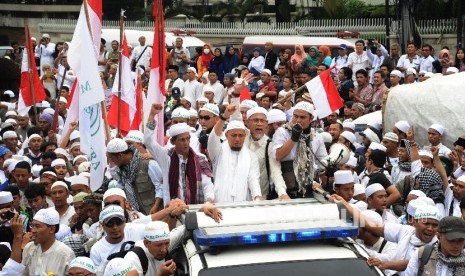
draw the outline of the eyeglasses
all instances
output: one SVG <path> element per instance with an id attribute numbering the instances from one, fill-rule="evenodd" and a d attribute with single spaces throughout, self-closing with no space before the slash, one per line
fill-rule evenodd
<path id="1" fill-rule="evenodd" d="M 198 119 L 201 120 L 209 121 L 212 117 L 208 116 L 209 115 L 203 116 L 201 116 L 199 115 Z"/>
<path id="2" fill-rule="evenodd" d="M 105 202 L 104 205 L 104 206 L 113 205 L 121 206 L 121 201 L 116 200 L 116 201 L 109 202 Z"/>
<path id="3" fill-rule="evenodd" d="M 123 220 L 117 219 L 112 219 L 107 223 L 105 223 L 105 226 L 110 228 L 116 226 L 121 226 L 124 222 Z"/>

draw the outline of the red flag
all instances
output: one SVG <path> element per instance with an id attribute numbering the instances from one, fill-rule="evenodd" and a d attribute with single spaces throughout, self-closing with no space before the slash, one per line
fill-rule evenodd
<path id="1" fill-rule="evenodd" d="M 245 100 L 251 100 L 250 92 L 248 88 L 246 87 L 245 87 L 241 90 L 240 97 L 240 102 L 241 102 Z"/>
<path id="2" fill-rule="evenodd" d="M 130 130 L 139 130 L 142 120 L 142 113 L 143 109 L 142 102 L 142 88 L 140 75 L 138 75 L 136 83 L 136 110 L 137 110 L 134 116 L 131 126 Z"/>
<path id="3" fill-rule="evenodd" d="M 338 92 L 333 80 L 330 75 L 330 70 L 332 69 L 327 69 L 319 75 L 310 81 L 305 84 L 311 96 L 317 113 L 319 118 L 323 118 L 329 115 L 342 107 L 343 103 Z"/>
<path id="4" fill-rule="evenodd" d="M 165 72 L 166 64 L 165 36 L 164 27 L 164 16 L 162 0 L 155 0 L 154 2 L 153 13 L 155 22 L 154 27 L 153 51 L 151 62 L 151 67 L 149 84 L 146 98 L 144 102 L 144 122 L 146 122 L 151 109 L 151 105 L 154 103 L 158 103 L 164 105 L 165 96 L 165 88 L 164 86 L 166 71 Z M 156 135 L 156 139 L 159 144 L 163 146 L 164 140 L 164 115 L 161 111 L 156 118 L 157 124 Z"/>
<path id="5" fill-rule="evenodd" d="M 23 51 L 23 56 L 21 68 L 21 79 L 20 86 L 22 101 L 22 103 L 20 99 L 20 104 L 25 106 L 18 106 L 18 110 L 22 110 L 35 104 L 35 103 L 39 103 L 46 99 L 46 95 L 41 81 L 37 72 L 34 54 L 34 50 L 32 44 L 30 33 L 28 26 L 25 27 L 26 35 L 26 40 L 25 47 Z M 34 100 L 33 94 L 36 98 Z"/>

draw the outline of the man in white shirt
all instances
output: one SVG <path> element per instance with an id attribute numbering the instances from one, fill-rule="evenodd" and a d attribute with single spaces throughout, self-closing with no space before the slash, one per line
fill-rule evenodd
<path id="1" fill-rule="evenodd" d="M 358 70 L 363 69 L 368 71 L 371 67 L 371 62 L 367 55 L 366 51 L 364 51 L 365 42 L 362 40 L 358 40 L 355 44 L 355 52 L 350 53 L 348 57 L 347 66 L 347 67 L 351 68 L 353 72 L 357 72 Z M 356 73 L 355 75 L 354 73 L 352 78 L 355 83 L 356 80 Z"/>
<path id="2" fill-rule="evenodd" d="M 136 68 L 141 65 L 145 68 L 146 68 L 150 67 L 150 62 L 152 55 L 152 49 L 150 46 L 146 45 L 146 39 L 144 36 L 140 36 L 138 40 L 140 44 L 140 45 L 135 47 L 132 53 L 131 58 L 131 63 L 135 64 L 134 68 Z"/>
<path id="3" fill-rule="evenodd" d="M 187 67 L 186 72 L 187 80 L 185 81 L 184 88 L 184 96 L 189 98 L 192 100 L 191 103 L 192 108 L 196 109 L 196 103 L 199 98 L 203 96 L 202 93 L 202 89 L 200 83 L 197 79 L 197 72 L 195 68 L 193 67 Z"/>
<path id="4" fill-rule="evenodd" d="M 61 181 L 56 181 L 51 187 L 51 191 L 52 199 L 54 206 L 48 208 L 55 210 L 59 213 L 60 219 L 60 224 L 69 225 L 69 221 L 75 213 L 74 207 L 68 204 L 67 200 L 69 196 L 69 192 L 67 184 Z"/>
<path id="5" fill-rule="evenodd" d="M 218 105 L 222 104 L 225 97 L 228 97 L 226 96 L 224 87 L 218 79 L 218 75 L 217 72 L 211 71 L 208 75 L 209 84 L 212 89 L 214 93 L 214 103 Z"/>
<path id="6" fill-rule="evenodd" d="M 453 184 L 449 184 L 449 186 L 445 189 L 444 194 L 445 198 L 444 202 L 446 210 L 446 215 L 458 217 L 462 217 L 462 215 L 460 207 L 460 203 L 465 200 L 465 176 L 460 176 Z"/>
<path id="7" fill-rule="evenodd" d="M 39 44 L 35 51 L 40 57 L 40 70 L 41 76 L 43 73 L 43 65 L 48 64 L 51 66 L 55 65 L 54 64 L 54 59 L 52 55 L 54 54 L 55 50 L 55 44 L 50 42 L 50 35 L 48 34 L 43 34 Z"/>
<path id="8" fill-rule="evenodd" d="M 424 44 L 422 47 L 422 55 L 420 58 L 420 64 L 419 69 L 420 71 L 433 72 L 433 67 L 432 63 L 434 62 L 434 58 L 431 55 L 431 54 L 433 50 L 432 46 L 428 44 Z"/>
<path id="9" fill-rule="evenodd" d="M 376 212 L 381 215 L 384 223 L 398 223 L 398 219 L 392 212 L 390 208 L 387 208 L 387 193 L 384 187 L 378 183 L 367 186 L 365 192 L 367 199 L 368 210 L 372 210 Z"/>
<path id="10" fill-rule="evenodd" d="M 228 120 L 238 107 L 234 105 L 227 105 L 226 110 L 215 125 L 213 130 L 210 134 L 208 142 L 208 152 L 213 165 L 213 170 L 215 182 L 215 201 L 220 203 L 223 202 L 234 202 L 250 200 L 263 200 L 260 187 L 259 176 L 260 174 L 257 156 L 244 145 L 246 134 L 246 128 L 242 121 L 230 121 L 227 126 L 225 133 L 227 141 L 222 142 L 221 139 L 223 132 L 225 121 Z"/>
<path id="11" fill-rule="evenodd" d="M 407 45 L 407 54 L 401 56 L 397 64 L 397 69 L 405 73 L 408 68 L 413 68 L 417 71 L 420 65 L 420 57 L 416 54 L 417 48 L 417 47 L 414 42 L 409 42 Z"/>
<path id="12" fill-rule="evenodd" d="M 452 151 L 441 143 L 441 140 L 444 135 L 445 131 L 445 128 L 441 125 L 436 123 L 431 125 L 428 129 L 428 141 L 430 142 L 430 146 L 434 146 L 439 148 L 439 156 L 441 156 L 449 158 L 449 156 Z"/>
<path id="13" fill-rule="evenodd" d="M 336 68 L 336 70 L 333 69 L 332 72 L 333 73 L 337 74 L 337 70 L 338 72 L 342 67 L 346 67 L 347 65 L 348 60 L 347 51 L 347 45 L 345 44 L 340 44 L 338 51 L 338 56 L 334 57 L 332 60 L 330 67 L 331 69 L 334 65 Z"/>
<path id="14" fill-rule="evenodd" d="M 184 94 L 184 82 L 181 78 L 180 79 L 178 74 L 179 68 L 177 65 L 169 65 L 168 68 L 168 77 L 165 81 L 165 88 L 167 92 L 168 95 L 171 95 L 172 91 L 173 88 L 176 87 L 180 89 L 181 93 L 181 98 Z"/>
<path id="15" fill-rule="evenodd" d="M 376 52 L 374 55 L 369 48 L 367 52 L 366 50 L 367 55 L 370 60 L 372 64 L 372 69 L 370 72 L 370 84 L 373 84 L 373 77 L 375 72 L 379 70 L 380 70 L 381 66 L 384 62 L 384 59 L 389 56 L 389 54 L 383 45 L 376 40 L 373 41 L 374 45 L 376 48 Z"/>

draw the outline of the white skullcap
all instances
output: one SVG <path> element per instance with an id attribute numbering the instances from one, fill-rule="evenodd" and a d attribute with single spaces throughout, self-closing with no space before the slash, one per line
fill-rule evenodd
<path id="1" fill-rule="evenodd" d="M 433 156 L 431 152 L 426 150 L 419 150 L 418 152 L 419 156 L 423 156 L 428 157 L 431 159 L 433 159 Z"/>
<path id="2" fill-rule="evenodd" d="M 414 215 L 414 219 L 429 219 L 427 218 L 433 219 L 438 221 L 442 219 L 442 215 L 441 214 L 436 206 L 431 206 L 428 205 L 424 206 L 418 207 Z"/>
<path id="3" fill-rule="evenodd" d="M 216 116 L 219 116 L 220 114 L 219 109 L 217 105 L 210 103 L 208 103 L 199 109 L 199 113 L 201 111 L 206 111 L 211 113 Z"/>
<path id="4" fill-rule="evenodd" d="M 398 135 L 393 132 L 388 132 L 383 136 L 383 140 L 387 140 L 395 142 L 398 142 L 399 140 Z"/>
<path id="5" fill-rule="evenodd" d="M 50 35 L 46 33 L 45 32 L 42 36 L 42 38 L 50 38 Z"/>
<path id="6" fill-rule="evenodd" d="M 123 139 L 119 138 L 115 138 L 111 140 L 110 140 L 108 144 L 107 145 L 107 152 L 110 153 L 120 153 L 125 151 L 128 150 L 128 146 L 126 142 Z"/>
<path id="7" fill-rule="evenodd" d="M 33 177 L 37 177 L 36 178 L 40 176 L 40 172 L 43 168 L 43 166 L 38 164 L 36 164 L 32 166 L 31 170 Z"/>
<path id="8" fill-rule="evenodd" d="M 383 220 L 380 214 L 379 215 L 376 211 L 370 210 L 365 210 L 360 213 L 366 217 L 369 221 L 378 225 L 383 224 L 384 224 Z"/>
<path id="9" fill-rule="evenodd" d="M 36 41 L 36 38 L 35 37 L 31 37 L 31 41 Z"/>
<path id="10" fill-rule="evenodd" d="M 427 71 L 425 70 L 421 70 L 420 69 L 419 74 L 426 74 Z"/>
<path id="11" fill-rule="evenodd" d="M 254 107 L 258 107 L 258 105 L 255 101 L 249 100 L 243 100 L 240 104 L 239 108 L 245 108 L 250 109 Z"/>
<path id="12" fill-rule="evenodd" d="M 171 124 L 169 131 L 168 129 L 168 134 L 170 137 L 174 137 L 183 133 L 189 133 L 190 131 L 190 126 L 185 123 L 180 123 L 172 125 Z"/>
<path id="13" fill-rule="evenodd" d="M 9 112 L 8 110 L 5 114 L 5 117 L 12 116 L 17 116 L 18 115 L 16 111 L 12 110 L 11 110 Z"/>
<path id="14" fill-rule="evenodd" d="M 186 70 L 186 71 L 190 71 L 194 73 L 196 75 L 197 75 L 197 71 L 195 67 L 188 67 Z"/>
<path id="15" fill-rule="evenodd" d="M 44 175 L 50 175 L 56 177 L 57 177 L 56 173 L 52 171 L 45 171 L 41 174 Z"/>
<path id="16" fill-rule="evenodd" d="M 349 170 L 339 170 L 334 173 L 334 184 L 344 185 L 345 184 L 354 184 L 354 179 L 351 171 Z"/>
<path id="17" fill-rule="evenodd" d="M 4 94 L 9 95 L 11 97 L 15 97 L 15 95 L 13 91 L 11 90 L 6 90 L 5 92 L 4 90 Z"/>
<path id="18" fill-rule="evenodd" d="M 403 77 L 402 73 L 398 70 L 395 70 L 391 71 L 390 75 L 394 75 L 399 77 L 400 78 L 401 78 Z"/>
<path id="19" fill-rule="evenodd" d="M 119 218 L 123 221 L 125 221 L 124 211 L 121 207 L 117 205 L 112 204 L 107 206 L 101 211 L 101 212 L 99 216 L 99 222 L 103 223 L 107 223 L 110 219 L 115 217 Z"/>
<path id="20" fill-rule="evenodd" d="M 416 76 L 417 74 L 416 69 L 411 67 L 409 68 L 407 68 L 406 73 L 406 75 L 410 75 L 412 74 Z"/>
<path id="21" fill-rule="evenodd" d="M 108 189 L 115 188 L 120 188 L 120 185 L 117 183 L 119 182 L 114 179 L 113 179 L 109 182 L 108 187 Z"/>
<path id="22" fill-rule="evenodd" d="M 63 187 L 67 190 L 68 190 L 68 186 L 65 182 L 61 181 L 57 181 L 51 186 L 51 190 L 52 190 L 56 187 Z"/>
<path id="23" fill-rule="evenodd" d="M 89 179 L 87 177 L 79 175 L 74 175 L 68 180 L 72 183 L 70 184 L 71 186 L 76 185 L 82 185 L 89 186 Z"/>
<path id="24" fill-rule="evenodd" d="M 181 98 L 191 103 L 194 101 L 190 98 L 191 97 L 186 96 L 184 96 Z"/>
<path id="25" fill-rule="evenodd" d="M 243 122 L 241 121 L 233 121 L 229 122 L 225 130 L 225 133 L 231 130 L 238 129 L 246 130 L 246 128 Z"/>
<path id="26" fill-rule="evenodd" d="M 10 119 L 6 119 L 4 123 L 7 124 L 12 125 L 17 124 L 17 121 L 15 119 L 9 118 Z"/>
<path id="27" fill-rule="evenodd" d="M 261 92 L 260 92 L 255 95 L 257 100 L 261 99 L 264 95 L 265 97 L 265 93 Z"/>
<path id="28" fill-rule="evenodd" d="M 69 265 L 69 269 L 74 268 L 80 268 L 85 270 L 91 273 L 96 273 L 95 266 L 95 265 L 91 259 L 87 257 L 85 257 L 79 256 L 81 257 L 77 257 L 71 261 Z"/>
<path id="29" fill-rule="evenodd" d="M 408 195 L 414 195 L 418 197 L 418 198 L 421 197 L 426 197 L 426 194 L 424 193 L 420 190 L 411 190 Z"/>
<path id="30" fill-rule="evenodd" d="M 459 179 L 458 177 L 456 181 L 458 181 L 464 183 L 465 183 L 465 175 L 460 176 Z"/>
<path id="31" fill-rule="evenodd" d="M 207 84 L 203 86 L 203 93 L 207 92 L 211 92 L 214 93 L 214 88 L 209 84 Z"/>
<path id="32" fill-rule="evenodd" d="M 90 162 L 86 161 L 84 162 L 82 162 L 78 167 L 78 171 L 80 174 L 86 172 L 88 172 L 90 168 L 91 164 Z"/>
<path id="33" fill-rule="evenodd" d="M 83 159 L 86 161 L 88 161 L 88 160 L 87 156 L 83 155 L 79 155 L 75 157 L 72 162 L 73 164 L 74 165 L 78 160 L 82 158 Z"/>
<path id="34" fill-rule="evenodd" d="M 355 124 L 351 121 L 345 120 L 342 125 L 343 125 L 343 128 L 348 128 L 352 130 L 353 131 L 355 131 Z"/>
<path id="35" fill-rule="evenodd" d="M 351 155 L 349 158 L 349 159 L 346 163 L 346 165 L 351 166 L 349 167 L 355 168 L 357 165 L 358 161 L 356 157 Z"/>
<path id="36" fill-rule="evenodd" d="M 126 199 L 126 195 L 124 191 L 122 189 L 118 188 L 110 188 L 104 193 L 103 198 L 103 202 L 107 197 L 115 195 L 123 197 L 125 199 Z"/>
<path id="37" fill-rule="evenodd" d="M 268 124 L 272 124 L 278 122 L 286 122 L 286 114 L 282 111 L 278 109 L 270 109 L 267 114 L 267 118 Z"/>
<path id="38" fill-rule="evenodd" d="M 332 139 L 333 139 L 330 133 L 328 132 L 323 132 L 319 134 L 322 136 L 324 143 L 332 143 Z"/>
<path id="39" fill-rule="evenodd" d="M 246 118 L 248 119 L 252 116 L 256 114 L 262 114 L 266 116 L 268 112 L 265 108 L 261 107 L 254 107 L 250 109 L 249 109 L 246 114 Z"/>
<path id="40" fill-rule="evenodd" d="M 379 130 L 381 129 L 381 123 L 379 121 L 375 120 L 370 122 L 367 125 L 376 129 Z"/>
<path id="41" fill-rule="evenodd" d="M 198 118 L 198 112 L 194 109 L 192 108 L 188 110 L 189 112 L 189 117 L 190 119 L 194 118 Z"/>
<path id="42" fill-rule="evenodd" d="M 131 263 L 126 261 L 122 258 L 117 257 L 111 260 L 110 260 L 105 268 L 103 276 L 123 276 L 127 274 L 129 272 L 136 269 Z"/>
<path id="43" fill-rule="evenodd" d="M 3 141 L 5 139 L 15 138 L 18 138 L 17 133 L 15 131 L 11 131 L 11 130 L 9 131 L 5 131 L 2 136 Z"/>
<path id="44" fill-rule="evenodd" d="M 58 158 L 54 160 L 51 163 L 51 167 L 60 166 L 66 166 L 66 164 L 65 160 L 61 159 L 62 158 Z"/>
<path id="45" fill-rule="evenodd" d="M 387 151 L 387 148 L 383 145 L 379 143 L 373 142 L 372 142 L 369 147 L 369 149 L 373 150 L 377 150 L 377 149 L 382 151 L 385 152 Z"/>
<path id="46" fill-rule="evenodd" d="M 400 131 L 404 133 L 407 133 L 409 131 L 410 127 L 409 123 L 406 121 L 397 121 L 399 122 L 395 123 L 395 127 Z"/>
<path id="47" fill-rule="evenodd" d="M 442 125 L 435 123 L 436 124 L 432 124 L 429 128 L 434 130 L 438 132 L 440 135 L 444 135 L 445 129 Z"/>
<path id="48" fill-rule="evenodd" d="M 70 135 L 69 139 L 70 141 L 74 140 L 78 138 L 80 138 L 80 134 L 79 131 L 75 130 L 74 129 Z"/>
<path id="49" fill-rule="evenodd" d="M 365 187 L 361 184 L 358 183 L 354 184 L 354 192 L 353 196 L 356 197 L 354 196 L 360 195 L 365 193 Z"/>
<path id="50" fill-rule="evenodd" d="M 44 114 L 48 114 L 54 116 L 55 110 L 51 108 L 45 108 L 42 113 Z"/>
<path id="51" fill-rule="evenodd" d="M 166 223 L 162 221 L 151 221 L 145 226 L 144 235 L 144 239 L 153 242 L 168 240 L 170 239 L 170 231 L 167 223 Z"/>
<path id="52" fill-rule="evenodd" d="M 71 150 L 76 147 L 80 147 L 80 142 L 75 142 L 71 144 L 69 148 L 69 150 Z"/>
<path id="53" fill-rule="evenodd" d="M 202 103 L 207 103 L 210 101 L 205 97 L 199 97 L 197 100 L 197 102 Z"/>
<path id="54" fill-rule="evenodd" d="M 416 198 L 426 203 L 427 205 L 432 206 L 436 206 L 436 204 L 433 199 L 432 199 L 429 197 L 418 197 L 420 198 Z"/>
<path id="55" fill-rule="evenodd" d="M 10 171 L 10 166 L 13 162 L 14 163 L 20 162 L 19 161 L 12 158 L 9 159 L 5 160 L 3 164 L 3 169 L 8 169 L 9 173 L 10 172 L 15 169 L 14 168 L 16 165 L 15 163 L 12 168 L 11 169 Z"/>
<path id="56" fill-rule="evenodd" d="M 366 137 L 369 141 L 373 142 L 380 143 L 379 137 L 377 135 L 374 131 L 368 128 L 361 133 L 359 134 Z"/>
<path id="57" fill-rule="evenodd" d="M 137 130 L 130 130 L 124 139 L 126 141 L 134 142 L 139 143 L 143 143 L 144 134 L 141 131 Z"/>
<path id="58" fill-rule="evenodd" d="M 267 69 L 263 69 L 261 73 L 265 73 L 269 75 L 270 77 L 271 75 L 271 70 Z"/>
<path id="59" fill-rule="evenodd" d="M 35 133 L 30 136 L 28 138 L 29 141 L 33 139 L 42 139 L 40 140 L 44 139 L 38 134 Z"/>
<path id="60" fill-rule="evenodd" d="M 88 171 L 83 171 L 78 173 L 80 174 L 78 175 L 83 176 L 89 178 L 90 178 L 91 175 L 90 174 Z"/>
<path id="61" fill-rule="evenodd" d="M 346 131 L 344 131 L 339 135 L 343 137 L 352 144 L 354 144 L 356 141 L 355 133 L 354 135 L 352 132 Z"/>
<path id="62" fill-rule="evenodd" d="M 459 69 L 453 66 L 449 67 L 448 67 L 446 71 L 446 73 L 450 73 L 452 74 L 459 73 Z"/>
<path id="63" fill-rule="evenodd" d="M 45 100 L 44 100 L 40 103 L 40 107 L 45 108 L 50 108 L 51 106 L 49 102 Z"/>
<path id="64" fill-rule="evenodd" d="M 189 114 L 188 110 L 182 107 L 179 107 L 172 111 L 171 116 L 172 120 L 174 118 L 180 118 L 189 119 Z"/>
<path id="65" fill-rule="evenodd" d="M 378 183 L 368 185 L 365 189 L 365 193 L 367 197 L 369 197 L 373 195 L 375 193 L 379 191 L 383 191 L 385 190 L 383 186 L 382 185 Z"/>
<path id="66" fill-rule="evenodd" d="M 426 202 L 422 201 L 423 200 L 418 200 L 418 198 L 416 199 L 414 199 L 409 202 L 407 208 L 407 213 L 411 216 L 413 217 L 415 214 L 417 209 L 423 206 L 425 206 L 427 205 Z"/>
<path id="67" fill-rule="evenodd" d="M 59 97 L 59 101 L 57 102 L 61 102 L 67 104 L 68 103 L 67 99 L 63 97 Z"/>
<path id="68" fill-rule="evenodd" d="M 13 202 L 13 197 L 11 193 L 12 192 L 4 191 L 0 191 L 0 204 L 4 204 L 8 203 Z"/>
<path id="69" fill-rule="evenodd" d="M 61 148 L 57 148 L 53 151 L 58 155 L 59 154 L 66 156 L 68 156 L 68 153 L 65 149 Z"/>
<path id="70" fill-rule="evenodd" d="M 297 103 L 294 108 L 294 112 L 296 110 L 301 110 L 307 112 L 314 117 L 315 117 L 315 111 L 314 107 L 311 103 L 303 101 L 302 101 L 298 103 Z"/>
<path id="71" fill-rule="evenodd" d="M 282 90 L 278 93 L 278 97 L 286 97 L 288 93 L 289 93 L 291 92 L 286 92 L 284 89 Z"/>
<path id="72" fill-rule="evenodd" d="M 50 225 L 52 226 L 60 224 L 60 220 L 58 212 L 56 211 L 54 207 L 50 207 L 52 208 L 41 209 L 34 215 L 33 220 L 36 220 L 45 224 Z"/>
<path id="73" fill-rule="evenodd" d="M 201 78 L 207 79 L 208 80 L 209 71 L 207 71 L 203 73 Z"/>

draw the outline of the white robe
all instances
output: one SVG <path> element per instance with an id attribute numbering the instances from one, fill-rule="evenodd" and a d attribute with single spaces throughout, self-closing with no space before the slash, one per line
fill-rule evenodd
<path id="1" fill-rule="evenodd" d="M 61 242 L 55 241 L 53 245 L 46 251 L 42 252 L 40 245 L 36 245 L 32 242 L 29 242 L 24 249 L 22 263 L 25 267 L 23 274 L 23 276 L 36 276 L 40 275 L 43 276 L 47 276 L 49 272 L 53 272 L 55 276 L 56 275 L 65 275 L 65 270 L 71 260 L 75 258 L 74 252 L 67 246 Z"/>

